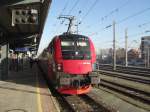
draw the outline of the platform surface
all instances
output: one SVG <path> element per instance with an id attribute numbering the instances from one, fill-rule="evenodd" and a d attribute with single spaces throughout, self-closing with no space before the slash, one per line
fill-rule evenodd
<path id="1" fill-rule="evenodd" d="M 37 67 L 37 65 L 34 65 L 32 69 L 27 66 L 24 67 L 23 71 L 21 70 L 17 72 L 15 71 L 9 71 L 9 76 L 8 80 L 4 81 L 0 81 L 0 112 L 57 112 L 56 109 L 55 103 L 52 101 L 52 97 L 46 84 Z"/>

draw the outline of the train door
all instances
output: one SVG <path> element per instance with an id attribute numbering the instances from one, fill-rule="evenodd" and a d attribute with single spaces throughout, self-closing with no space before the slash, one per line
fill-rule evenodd
<path id="1" fill-rule="evenodd" d="M 53 57 L 54 52 L 53 41 L 54 41 L 53 39 L 48 48 L 49 55 L 48 56 L 48 76 L 52 83 L 55 82 L 55 79 L 54 76 L 55 78 L 54 73 L 55 69 L 54 71 L 55 67 Z"/>

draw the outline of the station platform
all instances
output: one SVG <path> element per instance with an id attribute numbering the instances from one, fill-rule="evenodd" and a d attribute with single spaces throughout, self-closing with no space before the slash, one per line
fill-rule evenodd
<path id="1" fill-rule="evenodd" d="M 21 70 L 17 72 L 15 71 L 9 71 L 9 76 L 8 80 L 2 81 L 0 81 L 0 112 L 56 112 L 58 111 L 56 106 L 52 99 L 53 96 L 51 94 L 42 76 L 41 77 L 41 73 L 37 67 L 36 63 L 32 68 L 29 68 L 28 64 L 25 64 L 27 65 L 23 67 L 23 71 Z"/>

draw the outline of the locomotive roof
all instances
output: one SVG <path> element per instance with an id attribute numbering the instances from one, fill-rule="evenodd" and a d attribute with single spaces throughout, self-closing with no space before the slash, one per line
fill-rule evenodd
<path id="1" fill-rule="evenodd" d="M 83 35 L 75 34 L 62 34 L 64 35 L 60 35 L 58 36 L 62 39 L 63 38 L 77 38 L 75 39 L 80 38 L 88 39 L 88 37 Z"/>
<path id="2" fill-rule="evenodd" d="M 54 37 L 48 46 L 57 38 L 64 39 L 70 39 L 77 40 L 80 39 L 78 40 L 85 38 L 83 39 L 88 40 L 90 39 L 86 36 L 77 34 L 69 34 L 65 33 L 61 35 L 59 35 Z M 47 48 L 48 48 L 48 47 L 47 46 Z"/>

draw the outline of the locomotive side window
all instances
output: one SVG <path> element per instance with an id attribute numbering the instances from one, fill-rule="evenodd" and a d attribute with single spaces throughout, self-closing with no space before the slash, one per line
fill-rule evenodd
<path id="1" fill-rule="evenodd" d="M 53 54 L 54 52 L 54 39 L 53 39 L 50 44 L 49 47 L 50 49 L 49 50 L 50 54 Z"/>
<path id="2" fill-rule="evenodd" d="M 80 37 L 63 37 L 65 38 L 61 38 L 61 45 L 62 55 L 63 59 L 69 60 L 67 59 L 80 60 L 90 60 L 91 58 L 90 47 L 88 38 Z"/>
<path id="3" fill-rule="evenodd" d="M 53 54 L 53 44 L 51 44 L 50 47 L 50 53 Z"/>

